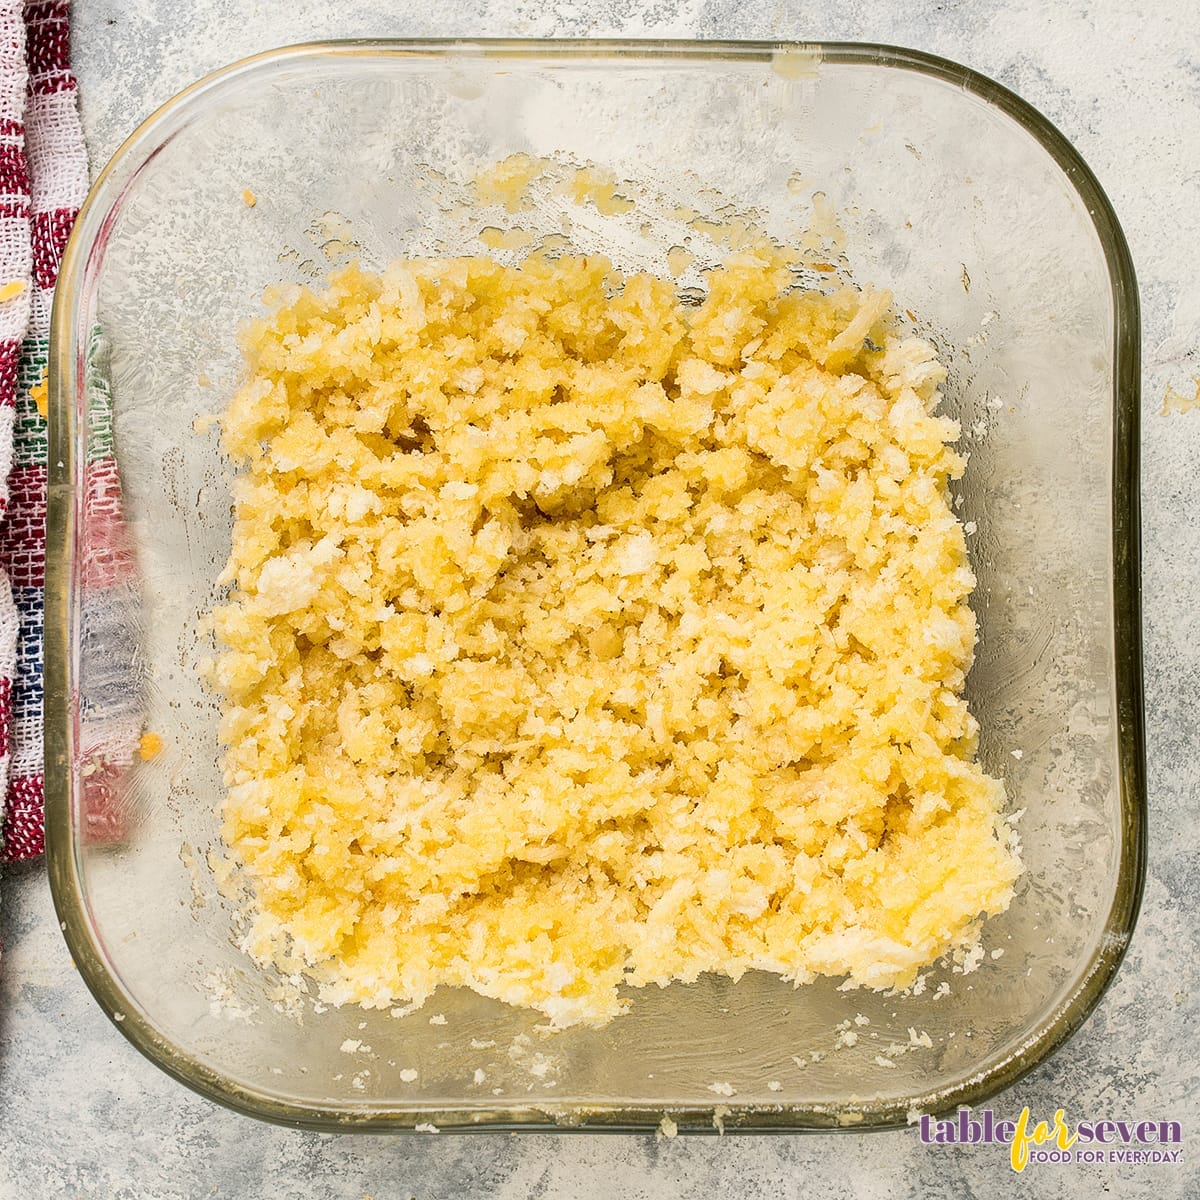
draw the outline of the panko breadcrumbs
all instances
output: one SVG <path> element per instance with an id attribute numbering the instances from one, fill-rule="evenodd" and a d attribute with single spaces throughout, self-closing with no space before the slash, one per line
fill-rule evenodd
<path id="1" fill-rule="evenodd" d="M 824 974 L 875 988 L 900 986 L 1008 903 L 1017 868 L 1000 814 L 1004 789 L 975 763 L 976 727 L 961 693 L 976 639 L 963 530 L 948 504 L 947 480 L 962 473 L 955 422 L 936 414 L 943 371 L 928 344 L 900 331 L 885 292 L 797 290 L 787 253 L 767 246 L 727 257 L 693 308 L 652 274 L 619 275 L 601 256 L 532 256 L 514 268 L 483 258 L 400 261 L 376 275 L 352 265 L 316 291 L 287 289 L 243 337 L 250 375 L 224 416 L 224 446 L 238 464 L 228 601 L 214 612 L 227 791 L 222 835 L 255 892 L 254 955 L 310 971 L 327 1002 L 419 1005 L 440 985 L 459 985 L 547 1015 L 555 1026 L 605 1022 L 629 1004 L 620 988 L 762 969 L 799 982 Z"/>

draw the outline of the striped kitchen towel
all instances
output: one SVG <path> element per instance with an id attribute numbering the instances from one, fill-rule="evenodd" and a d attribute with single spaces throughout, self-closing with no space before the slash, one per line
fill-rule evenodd
<path id="1" fill-rule="evenodd" d="M 46 485 L 47 477 L 46 386 L 51 302 L 64 247 L 88 186 L 87 160 L 76 105 L 76 83 L 70 68 L 69 4 L 64 0 L 0 0 L 0 480 L 8 481 L 0 489 L 0 768 L 5 800 L 0 862 L 35 857 L 44 850 L 42 690 Z"/>

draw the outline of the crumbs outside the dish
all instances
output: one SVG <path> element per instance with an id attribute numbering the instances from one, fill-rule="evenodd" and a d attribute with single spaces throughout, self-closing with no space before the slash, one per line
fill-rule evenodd
<path id="1" fill-rule="evenodd" d="M 1189 396 L 1175 389 L 1174 385 L 1168 384 L 1166 388 L 1161 411 L 1161 415 L 1179 414 L 1189 412 L 1200 407 L 1200 379 L 1196 379 L 1194 392 Z"/>

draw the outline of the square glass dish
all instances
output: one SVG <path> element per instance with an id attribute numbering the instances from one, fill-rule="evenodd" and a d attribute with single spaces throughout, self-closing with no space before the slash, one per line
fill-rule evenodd
<path id="1" fill-rule="evenodd" d="M 1059 1047 L 1087 1016 L 1119 966 L 1142 892 L 1145 819 L 1138 564 L 1139 305 L 1127 246 L 1106 198 L 1073 147 L 1027 104 L 987 79 L 941 59 L 884 46 L 614 42 L 394 42 L 309 45 L 262 54 L 205 78 L 146 120 L 100 175 L 71 238 L 54 303 L 46 620 L 46 780 L 51 886 L 71 953 L 102 1007 L 143 1054 L 204 1095 L 258 1117 L 324 1129 L 654 1129 L 667 1113 L 681 1131 L 878 1128 L 985 1099 Z M 351 255 L 377 265 L 410 253 L 478 253 L 486 215 L 445 204 L 448 191 L 514 152 L 594 163 L 699 212 L 731 204 L 783 241 L 803 235 L 827 204 L 845 235 L 837 269 L 852 281 L 890 288 L 949 366 L 944 411 L 960 419 L 970 464 L 958 490 L 977 577 L 978 655 L 967 685 L 987 771 L 1005 779 L 1026 866 L 1010 911 L 987 922 L 980 963 L 931 969 L 919 995 L 847 991 L 827 979 L 798 988 L 761 973 L 634 992 L 632 1010 L 606 1027 L 541 1035 L 538 1015 L 447 990 L 413 1014 L 319 1007 L 239 950 L 237 903 L 222 896 L 210 865 L 222 792 L 215 699 L 197 680 L 197 661 L 212 650 L 197 628 L 229 549 L 231 472 L 202 423 L 224 405 L 242 370 L 235 333 L 270 283 L 306 280 Z M 660 262 L 673 231 L 625 226 L 628 237 L 578 220 L 571 240 L 627 266 Z"/>

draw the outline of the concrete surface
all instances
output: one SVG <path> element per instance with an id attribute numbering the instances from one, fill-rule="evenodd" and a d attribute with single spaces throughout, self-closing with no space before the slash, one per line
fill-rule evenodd
<path id="1" fill-rule="evenodd" d="M 1184 1122 L 1184 1164 L 1039 1167 L 1013 1176 L 1001 1148 L 923 1148 L 914 1133 L 676 1141 L 623 1137 L 330 1137 L 268 1127 L 219 1109 L 182 1088 L 141 1058 L 106 1021 L 73 970 L 57 929 L 42 869 L 28 867 L 4 877 L 0 925 L 0 1198 L 86 1197 L 155 1200 L 198 1197 L 329 1198 L 638 1197 L 728 1196 L 921 1197 L 1060 1196 L 1180 1197 L 1200 1195 L 1195 1104 L 1200 1082 L 1192 1034 L 1199 1020 L 1196 913 L 1200 895 L 1200 860 L 1195 853 L 1200 787 L 1200 636 L 1200 411 L 1163 414 L 1167 385 L 1190 398 L 1200 371 L 1200 31 L 1190 4 L 1132 6 L 1121 0 L 997 0 L 814 0 L 747 5 L 741 0 L 583 0 L 555 5 L 528 0 L 445 3 L 305 0 L 253 5 L 226 0 L 77 0 L 74 40 L 85 126 L 95 167 L 152 108 L 210 69 L 263 48 L 331 36 L 609 35 L 867 40 L 906 44 L 962 61 L 1006 83 L 1047 114 L 1078 145 L 1111 197 L 1130 240 L 1141 283 L 1144 326 L 1143 477 L 1146 673 L 1150 760 L 1151 866 L 1141 923 L 1119 980 L 1069 1048 L 993 1102 L 1006 1115 L 1066 1107 L 1073 1119 L 1172 1117 Z"/>

